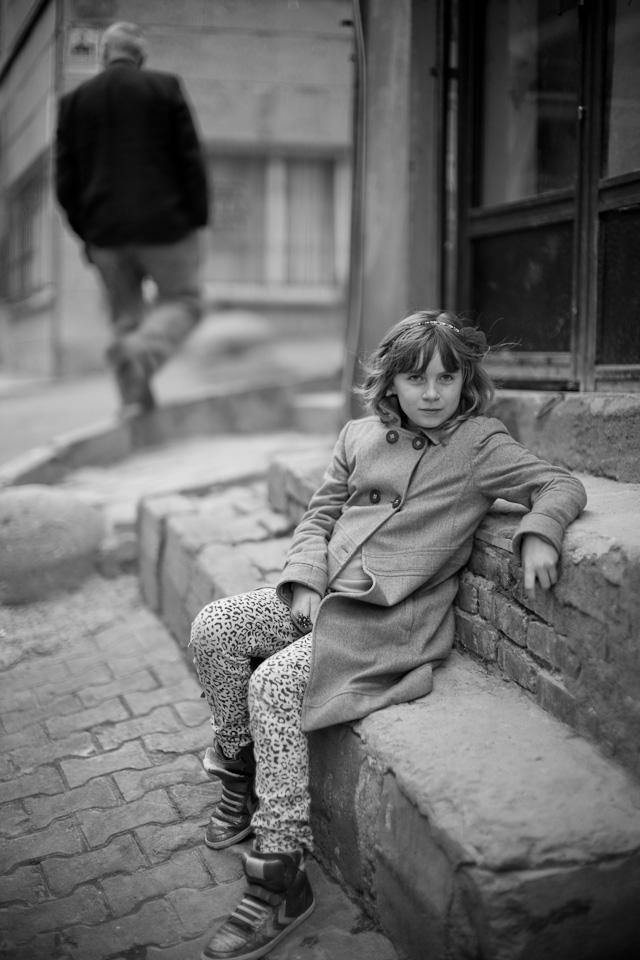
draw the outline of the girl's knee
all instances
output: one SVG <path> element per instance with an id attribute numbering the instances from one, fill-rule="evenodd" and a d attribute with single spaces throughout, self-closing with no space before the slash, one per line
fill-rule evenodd
<path id="1" fill-rule="evenodd" d="M 213 641 L 219 631 L 219 623 L 220 617 L 219 600 L 205 606 L 196 617 L 192 623 L 189 644 L 193 649 L 196 655 L 200 650 L 210 648 Z"/>

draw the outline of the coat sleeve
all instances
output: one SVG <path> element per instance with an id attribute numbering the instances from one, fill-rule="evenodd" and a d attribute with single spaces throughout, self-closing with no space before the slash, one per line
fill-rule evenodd
<path id="1" fill-rule="evenodd" d="M 282 574 L 276 586 L 278 593 L 283 600 L 290 604 L 293 583 L 305 584 L 323 596 L 327 588 L 328 576 L 327 547 L 337 521 L 349 496 L 349 478 L 350 472 L 346 451 L 346 439 L 350 422 L 342 430 L 333 450 L 331 461 L 325 473 L 321 484 L 311 499 L 308 509 L 295 530 Z"/>
<path id="2" fill-rule="evenodd" d="M 68 95 L 62 97 L 59 104 L 55 148 L 55 177 L 56 195 L 59 203 L 66 215 L 70 226 L 76 234 L 82 238 L 81 214 L 79 204 L 80 192 L 76 169 L 77 161 L 73 138 L 73 98 Z"/>
<path id="3" fill-rule="evenodd" d="M 205 226 L 209 219 L 210 192 L 204 155 L 192 114 L 179 80 L 176 76 L 173 100 L 174 127 L 176 136 L 174 142 L 180 178 L 186 206 L 191 218 L 191 224 L 194 229 Z"/>
<path id="4" fill-rule="evenodd" d="M 586 492 L 582 483 L 566 470 L 540 459 L 514 440 L 500 421 L 493 419 L 488 421 L 483 436 L 475 445 L 472 468 L 476 484 L 483 494 L 492 500 L 499 498 L 526 506 L 530 512 L 523 517 L 514 535 L 512 543 L 514 553 L 519 557 L 523 537 L 528 534 L 535 534 L 551 544 L 560 553 L 565 532 L 570 523 L 577 518 L 586 505 Z"/>

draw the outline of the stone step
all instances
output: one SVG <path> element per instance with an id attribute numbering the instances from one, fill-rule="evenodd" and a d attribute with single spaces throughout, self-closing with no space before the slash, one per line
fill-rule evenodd
<path id="1" fill-rule="evenodd" d="M 480 956 L 492 960 L 536 958 L 622 960 L 634 956 L 640 931 L 640 787 L 629 771 L 547 711 L 532 692 L 510 678 L 497 661 L 482 665 L 461 647 L 436 674 L 434 693 L 422 700 L 381 711 L 360 722 L 314 733 L 311 738 L 313 821 L 320 858 L 378 918 L 398 949 L 409 957 L 422 960 L 428 943 L 430 960 Z M 326 447 L 277 460 L 268 488 L 280 507 L 289 499 L 290 514 L 273 510 L 262 482 L 201 494 L 151 498 L 142 504 L 139 521 L 141 578 L 146 598 L 186 648 L 190 622 L 205 602 L 274 581 L 280 570 L 301 505 L 293 498 L 326 464 Z M 498 515 L 487 522 L 487 546 L 504 552 L 509 515 Z M 504 632 L 491 625 L 504 650 L 523 649 Z M 540 671 L 555 677 L 529 646 L 522 651 Z M 576 540 L 568 544 L 578 570 L 582 561 Z M 541 619 L 532 611 L 526 611 L 527 627 Z"/>

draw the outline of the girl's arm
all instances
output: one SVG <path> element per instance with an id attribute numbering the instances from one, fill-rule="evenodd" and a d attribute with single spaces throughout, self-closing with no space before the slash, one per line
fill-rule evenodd
<path id="1" fill-rule="evenodd" d="M 305 514 L 296 529 L 287 555 L 283 572 L 277 586 L 278 593 L 284 601 L 291 605 L 293 601 L 293 589 L 295 584 L 303 585 L 316 593 L 320 599 L 327 590 L 327 545 L 332 535 L 335 524 L 342 512 L 349 495 L 348 481 L 350 473 L 345 447 L 346 436 L 350 423 L 342 429 L 334 448 L 332 458 L 320 486 L 312 498 Z M 310 614 L 301 609 L 297 613 Z"/>
<path id="2" fill-rule="evenodd" d="M 499 420 L 487 420 L 483 435 L 475 445 L 472 468 L 475 482 L 484 495 L 491 499 L 501 498 L 524 505 L 531 511 L 521 519 L 512 541 L 514 553 L 521 558 L 527 579 L 527 591 L 532 590 L 536 580 L 548 588 L 555 581 L 557 562 L 565 532 L 570 523 L 580 514 L 586 504 L 586 492 L 582 483 L 565 469 L 553 465 L 537 457 L 512 438 Z M 531 536 L 531 541 L 524 552 L 524 544 Z"/>

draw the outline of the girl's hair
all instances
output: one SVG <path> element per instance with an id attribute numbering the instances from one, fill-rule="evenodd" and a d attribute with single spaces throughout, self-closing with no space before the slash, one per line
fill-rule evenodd
<path id="1" fill-rule="evenodd" d="M 441 426 L 445 433 L 452 431 L 459 423 L 471 417 L 484 414 L 492 401 L 495 389 L 494 384 L 482 365 L 482 361 L 489 351 L 485 335 L 464 318 L 438 310 L 428 310 L 414 313 L 398 322 L 386 333 L 378 346 L 363 364 L 364 376 L 362 384 L 355 390 L 369 413 L 377 414 L 384 423 L 390 421 L 396 412 L 388 394 L 396 374 L 424 371 L 437 351 L 446 373 L 462 371 L 463 382 L 460 403 L 455 415 Z"/>

